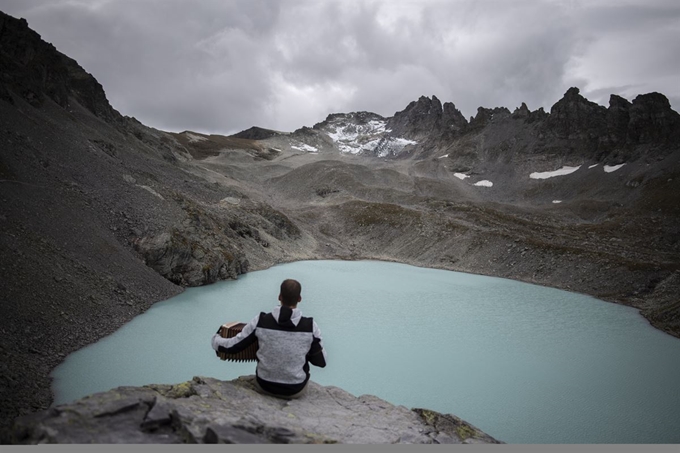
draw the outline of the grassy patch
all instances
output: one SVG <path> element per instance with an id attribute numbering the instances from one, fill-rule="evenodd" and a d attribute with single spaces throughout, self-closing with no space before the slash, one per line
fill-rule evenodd
<path id="1" fill-rule="evenodd" d="M 352 201 L 342 205 L 343 212 L 352 222 L 361 227 L 365 227 L 377 225 L 387 225 L 393 227 L 398 227 L 410 225 L 421 220 L 421 213 L 395 204 L 385 203 L 372 203 L 360 201 Z"/>

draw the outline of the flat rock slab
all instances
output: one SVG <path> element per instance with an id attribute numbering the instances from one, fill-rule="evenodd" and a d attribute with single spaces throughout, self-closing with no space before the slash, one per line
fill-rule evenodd
<path id="1" fill-rule="evenodd" d="M 121 387 L 16 419 L 12 430 L 13 442 L 19 444 L 64 443 L 157 443 L 297 443 L 391 444 L 396 443 L 423 444 L 456 443 L 502 443 L 455 416 L 424 409 L 411 409 L 395 405 L 371 395 L 355 396 L 339 388 L 309 382 L 305 397 L 288 400 L 261 394 L 256 389 L 253 376 L 243 376 L 230 382 L 206 377 L 195 377 L 190 381 L 174 385 L 150 385 L 142 387 Z"/>

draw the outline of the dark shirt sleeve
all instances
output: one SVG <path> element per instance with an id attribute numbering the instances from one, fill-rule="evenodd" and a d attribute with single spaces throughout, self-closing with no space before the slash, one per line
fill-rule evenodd
<path id="1" fill-rule="evenodd" d="M 307 355 L 307 359 L 311 364 L 322 368 L 326 366 L 326 353 L 323 347 L 321 333 L 319 328 L 315 321 L 313 324 L 313 340 L 309 351 Z"/>

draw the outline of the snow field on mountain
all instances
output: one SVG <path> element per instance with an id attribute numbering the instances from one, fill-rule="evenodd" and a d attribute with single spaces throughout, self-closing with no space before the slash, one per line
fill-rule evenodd
<path id="1" fill-rule="evenodd" d="M 363 125 L 357 125 L 353 124 L 345 125 L 338 125 L 334 131 L 326 131 L 326 133 L 336 144 L 341 152 L 356 154 L 366 151 L 370 151 L 374 149 L 380 141 L 380 135 L 391 131 L 386 129 L 386 121 L 372 120 Z M 373 139 L 365 140 L 372 136 L 379 136 Z M 362 142 L 361 137 L 366 141 Z"/>

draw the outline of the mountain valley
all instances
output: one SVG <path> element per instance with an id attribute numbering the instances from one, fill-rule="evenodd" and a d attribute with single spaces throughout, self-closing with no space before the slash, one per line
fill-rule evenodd
<path id="1" fill-rule="evenodd" d="M 205 285 L 284 262 L 315 259 L 380 260 L 509 278 L 589 294 L 601 299 L 638 308 L 654 327 L 680 338 L 680 116 L 661 93 L 642 94 L 630 101 L 612 94 L 608 108 L 589 101 L 573 87 L 549 111 L 482 107 L 468 121 L 453 104 L 424 96 L 387 118 L 370 112 L 334 113 L 319 123 L 287 133 L 254 127 L 231 136 L 158 131 L 118 112 L 108 102 L 103 87 L 75 61 L 62 54 L 20 20 L 0 13 L 0 215 L 2 256 L 0 370 L 3 434 L 16 416 L 47 408 L 51 402 L 49 373 L 68 354 L 107 335 L 154 304 L 181 292 L 184 287 Z"/>

